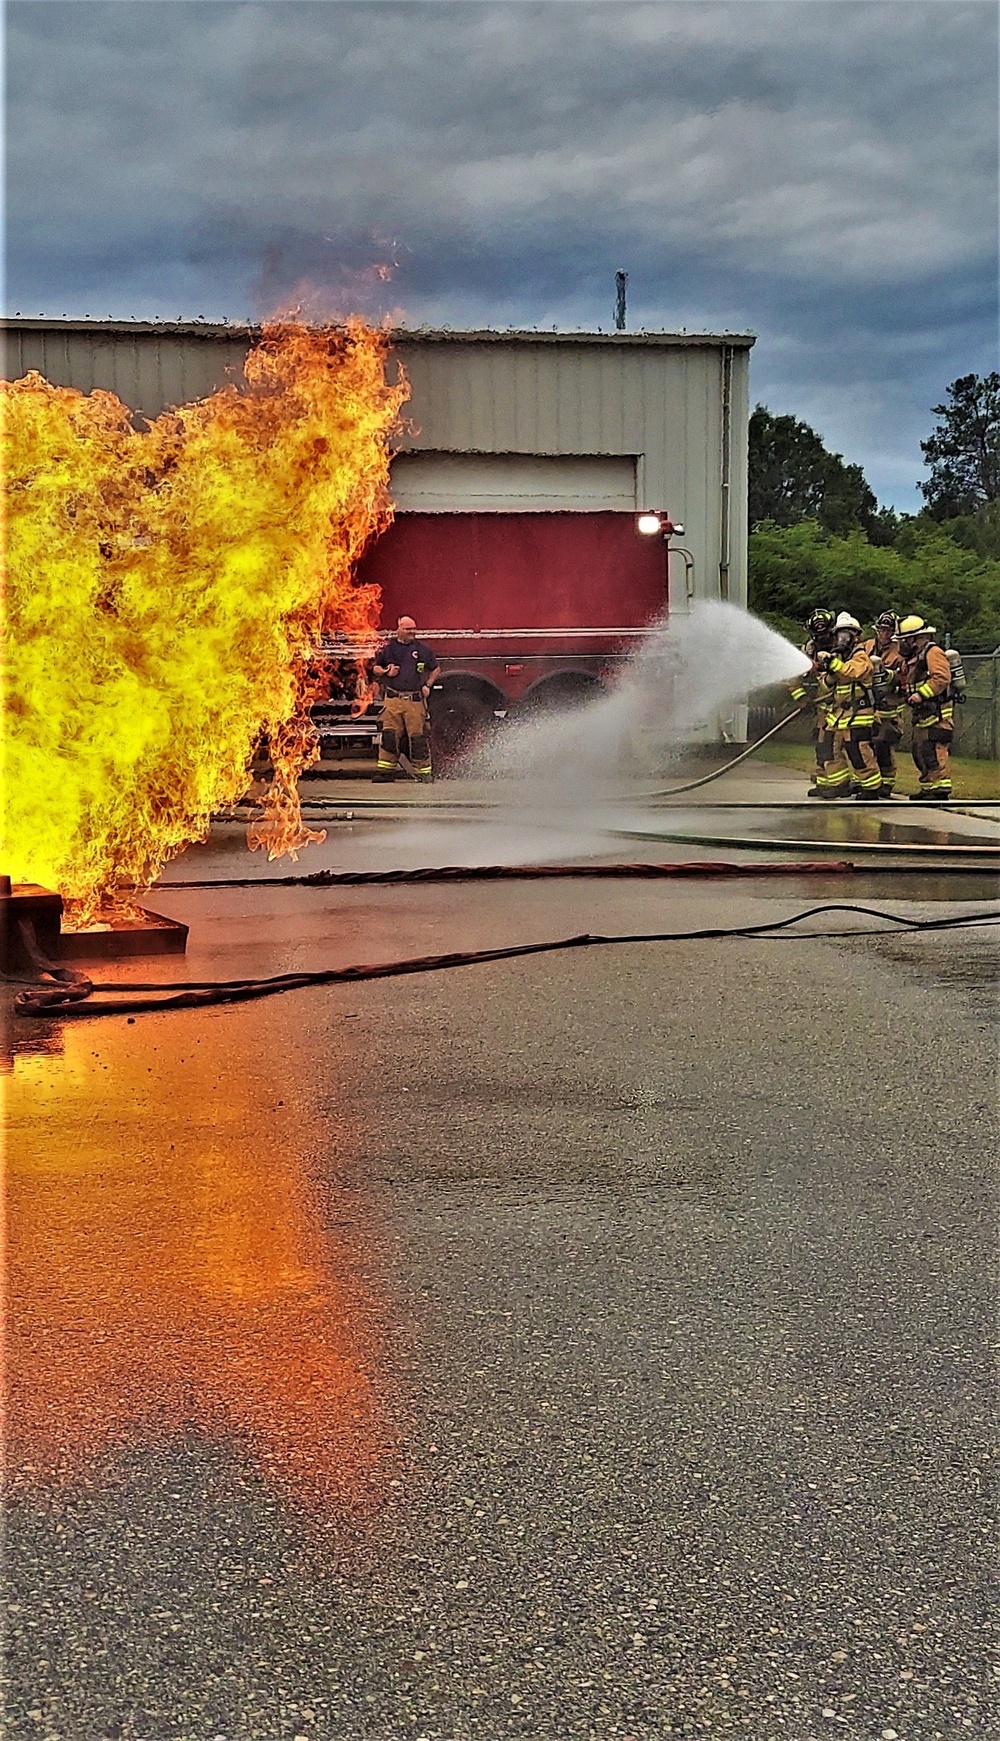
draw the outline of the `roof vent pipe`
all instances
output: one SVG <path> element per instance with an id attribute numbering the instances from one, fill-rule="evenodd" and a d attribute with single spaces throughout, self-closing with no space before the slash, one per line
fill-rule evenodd
<path id="1" fill-rule="evenodd" d="M 617 331 L 624 331 L 626 326 L 626 294 L 628 278 L 628 273 L 620 269 L 615 276 L 616 293 L 615 324 Z"/>

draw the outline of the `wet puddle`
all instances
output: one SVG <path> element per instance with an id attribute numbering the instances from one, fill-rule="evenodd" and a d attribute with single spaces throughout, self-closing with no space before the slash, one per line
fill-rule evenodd
<path id="1" fill-rule="evenodd" d="M 958 827 L 941 824 L 898 822 L 885 816 L 846 810 L 804 812 L 790 808 L 777 816 L 752 813 L 740 822 L 740 830 L 755 835 L 779 835 L 787 839 L 861 845 L 884 845 L 942 847 L 978 847 L 996 850 L 1000 842 L 999 831 L 966 832 L 970 819 L 963 819 Z"/>

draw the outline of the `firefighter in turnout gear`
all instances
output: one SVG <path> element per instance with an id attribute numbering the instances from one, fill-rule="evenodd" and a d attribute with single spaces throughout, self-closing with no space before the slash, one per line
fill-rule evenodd
<path id="1" fill-rule="evenodd" d="M 372 672 L 382 688 L 383 702 L 376 780 L 393 780 L 404 745 L 414 774 L 421 780 L 430 781 L 432 777 L 428 706 L 429 693 L 439 674 L 439 667 L 431 648 L 416 638 L 416 624 L 412 618 L 404 616 L 398 619 L 396 634 L 377 652 Z"/>
<path id="2" fill-rule="evenodd" d="M 951 798 L 952 786 L 948 765 L 954 727 L 954 701 L 953 670 L 947 654 L 935 640 L 936 631 L 919 616 L 911 615 L 901 620 L 899 627 L 899 648 L 903 663 L 903 679 L 906 701 L 912 711 L 912 756 L 919 773 L 919 791 L 910 795 L 913 801 L 945 801 Z"/>
<path id="3" fill-rule="evenodd" d="M 843 610 L 835 621 L 832 652 L 820 652 L 818 658 L 825 669 L 831 692 L 827 710 L 827 725 L 832 737 L 831 754 L 823 769 L 823 783 L 818 795 L 827 800 L 850 796 L 852 779 L 857 788 L 853 795 L 861 802 L 874 802 L 881 798 L 882 779 L 873 746 L 875 719 L 873 687 L 874 673 L 870 657 L 860 643 L 861 631 L 859 621 Z"/>
<path id="4" fill-rule="evenodd" d="M 831 652 L 833 647 L 835 612 L 825 609 L 818 609 L 812 612 L 805 625 L 808 637 L 801 650 L 811 661 L 810 671 L 793 680 L 789 686 L 791 699 L 798 706 L 812 707 L 814 713 L 813 734 L 816 762 L 815 782 L 808 790 L 809 796 L 823 796 L 825 789 L 824 767 L 832 754 L 832 737 L 827 726 L 827 714 L 831 693 L 827 672 L 818 659 L 818 654 Z"/>
<path id="5" fill-rule="evenodd" d="M 874 635 L 863 644 L 872 662 L 874 673 L 875 723 L 873 746 L 882 778 L 882 797 L 891 797 L 897 774 L 896 750 L 902 738 L 905 702 L 905 695 L 902 683 L 903 663 L 897 640 L 898 620 L 895 614 L 887 611 L 877 617 Z"/>

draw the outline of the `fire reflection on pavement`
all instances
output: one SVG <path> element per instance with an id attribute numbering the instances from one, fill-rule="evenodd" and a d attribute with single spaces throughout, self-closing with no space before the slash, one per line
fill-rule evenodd
<path id="1" fill-rule="evenodd" d="M 19 1056 L 7 1085 L 7 1456 L 11 1483 L 86 1482 L 113 1473 L 116 1457 L 140 1447 L 179 1441 L 194 1432 L 234 1448 L 274 1487 L 303 1508 L 366 1508 L 377 1501 L 397 1461 L 390 1415 L 380 1378 L 375 1303 L 360 1271 L 363 1256 L 352 1243 L 351 1208 L 334 1209 L 309 1174 L 307 1133 L 296 1111 L 191 1035 L 183 1035 L 100 1040 L 80 1030 L 66 1032 L 64 1057 L 50 1038 L 48 1054 Z"/>

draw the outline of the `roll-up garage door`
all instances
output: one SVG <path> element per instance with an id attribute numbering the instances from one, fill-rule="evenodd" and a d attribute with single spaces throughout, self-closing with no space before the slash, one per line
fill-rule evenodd
<path id="1" fill-rule="evenodd" d="M 400 454 L 393 460 L 390 489 L 398 512 L 443 513 L 607 512 L 614 511 L 632 513 L 637 509 L 635 456 L 490 454 L 461 454 L 425 452 Z"/>

